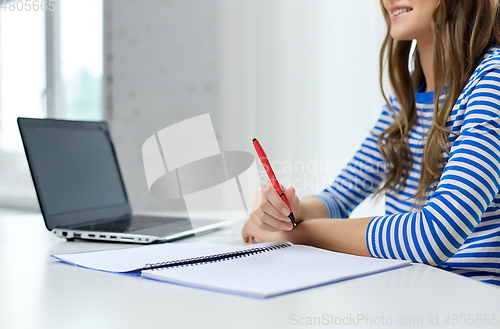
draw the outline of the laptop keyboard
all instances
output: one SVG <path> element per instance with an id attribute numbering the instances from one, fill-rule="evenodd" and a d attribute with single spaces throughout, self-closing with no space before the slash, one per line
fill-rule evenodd
<path id="1" fill-rule="evenodd" d="M 123 219 L 105 223 L 99 223 L 77 227 L 73 228 L 75 229 L 87 231 L 112 232 L 131 232 L 147 228 L 164 225 L 174 226 L 172 228 L 177 226 L 181 229 L 186 229 L 188 224 L 190 225 L 189 219 L 180 217 L 178 218 L 174 217 L 168 218 L 162 217 L 140 216 L 134 216 L 133 218 Z"/>

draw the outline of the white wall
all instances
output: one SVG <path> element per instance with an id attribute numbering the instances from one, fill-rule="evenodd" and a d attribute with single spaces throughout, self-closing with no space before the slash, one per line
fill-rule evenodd
<path id="1" fill-rule="evenodd" d="M 315 193 L 334 177 L 355 152 L 380 113 L 383 102 L 378 87 L 378 53 L 385 29 L 377 0 L 343 0 L 180 0 L 152 1 L 113 0 L 105 3 L 105 37 L 107 84 L 107 111 L 130 198 L 136 210 L 164 209 L 169 206 L 182 207 L 182 203 L 155 199 L 147 192 L 140 152 L 142 143 L 154 132 L 178 121 L 206 112 L 211 114 L 222 149 L 252 151 L 251 138 L 258 136 L 275 166 L 278 176 L 287 186 L 293 182 L 301 195 Z M 382 207 L 367 204 L 353 215 L 381 214 Z M 320 166 L 328 166 L 328 172 L 320 172 Z"/>
<path id="2" fill-rule="evenodd" d="M 293 185 L 301 196 L 318 192 L 328 183 L 332 181 L 357 150 L 378 117 L 384 102 L 378 87 L 378 54 L 385 32 L 385 27 L 378 1 L 368 0 L 244 0 L 236 1 L 218 0 L 220 91 L 220 105 L 224 142 L 226 148 L 251 150 L 250 138 L 259 137 L 274 163 L 277 176 L 289 185 Z M 366 216 L 383 213 L 383 204 L 365 204 L 357 208 L 353 216 Z"/>

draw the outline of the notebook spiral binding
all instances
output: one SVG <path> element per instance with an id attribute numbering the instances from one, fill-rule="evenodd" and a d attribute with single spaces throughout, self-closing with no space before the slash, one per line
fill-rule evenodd
<path id="1" fill-rule="evenodd" d="M 155 263 L 148 263 L 140 270 L 154 270 L 190 266 L 210 263 L 224 261 L 232 259 L 245 257 L 265 252 L 286 248 L 292 246 L 292 243 L 286 242 L 262 247 L 245 249 L 243 250 L 211 255 L 204 256 L 172 261 Z"/>

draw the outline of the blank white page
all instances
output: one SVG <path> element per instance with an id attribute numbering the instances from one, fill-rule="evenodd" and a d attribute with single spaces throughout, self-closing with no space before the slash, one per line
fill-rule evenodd
<path id="1" fill-rule="evenodd" d="M 357 256 L 329 251 L 308 246 L 295 245 L 282 249 L 270 251 L 245 257 L 212 263 L 183 267 L 143 271 L 141 275 L 148 278 L 202 288 L 255 297 L 269 297 L 316 286 L 405 266 L 410 265 L 409 261 L 380 259 Z"/>
<path id="2" fill-rule="evenodd" d="M 52 257 L 70 264 L 91 269 L 109 272 L 124 273 L 134 271 L 143 268 L 148 263 L 155 263 L 172 261 L 239 250 L 252 248 L 248 246 L 237 246 L 206 242 L 188 242 L 186 243 L 169 243 L 127 248 L 98 251 L 68 254 L 52 255 Z M 265 246 L 270 244 L 261 244 Z"/>

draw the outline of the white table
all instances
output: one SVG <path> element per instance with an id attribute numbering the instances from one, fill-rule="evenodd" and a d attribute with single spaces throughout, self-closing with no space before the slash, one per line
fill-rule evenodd
<path id="1" fill-rule="evenodd" d="M 316 321 L 317 327 L 384 328 L 391 326 L 397 328 L 500 328 L 500 288 L 478 282 L 428 266 L 417 264 L 404 268 L 263 300 L 252 299 L 158 282 L 135 277 L 91 271 L 63 264 L 51 258 L 50 254 L 127 247 L 131 244 L 68 242 L 53 235 L 45 229 L 41 215 L 0 211 L 0 328 L 257 328 L 312 328 L 308 321 Z M 240 237 L 241 223 L 222 230 L 190 239 L 235 244 L 243 244 Z M 498 322 L 495 326 L 491 322 L 493 314 Z M 487 317 L 490 321 L 489 325 L 484 324 Z M 459 325 L 465 321 L 471 324 Z"/>

